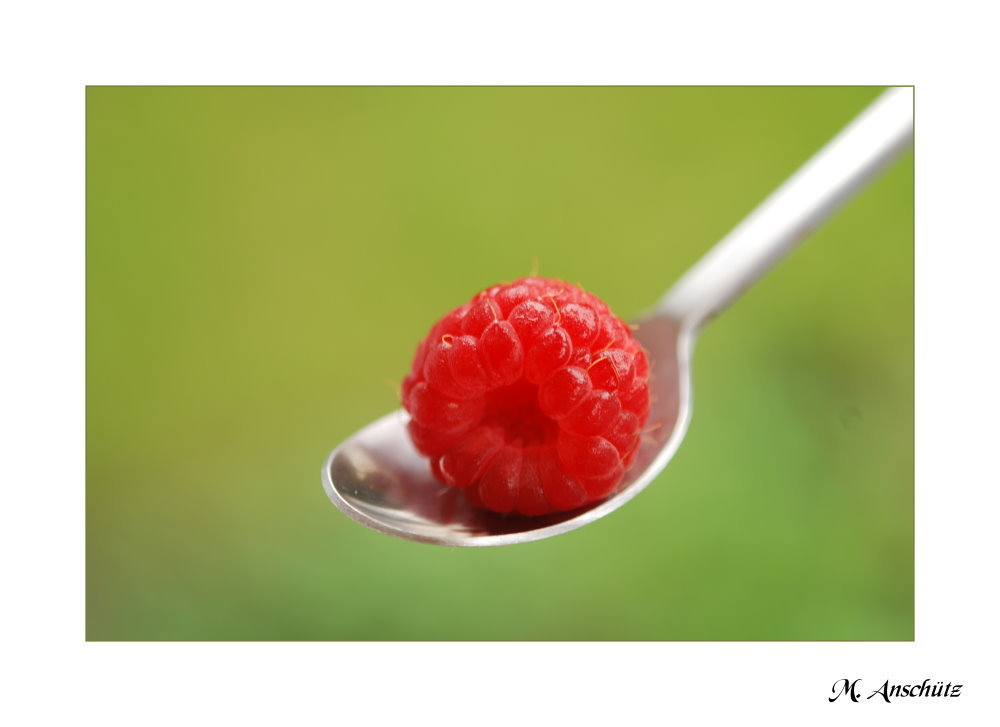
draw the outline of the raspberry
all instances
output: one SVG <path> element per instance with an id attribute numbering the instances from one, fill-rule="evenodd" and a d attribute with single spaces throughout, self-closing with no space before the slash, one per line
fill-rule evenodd
<path id="1" fill-rule="evenodd" d="M 408 429 L 416 449 L 429 458 L 432 474 L 443 483 L 461 488 L 471 503 L 498 512 L 533 516 L 572 509 L 611 495 L 635 457 L 640 433 L 649 414 L 649 368 L 646 355 L 625 324 L 597 297 L 563 281 L 533 277 L 489 288 L 438 321 L 417 348 L 411 371 L 402 384 L 402 403 L 411 416 Z"/>

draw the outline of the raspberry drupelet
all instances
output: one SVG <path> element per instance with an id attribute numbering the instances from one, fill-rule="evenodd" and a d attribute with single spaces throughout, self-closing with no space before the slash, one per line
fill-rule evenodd
<path id="1" fill-rule="evenodd" d="M 602 499 L 612 493 L 635 458 L 641 431 L 649 414 L 649 361 L 628 327 L 596 296 L 560 280 L 531 277 L 489 288 L 439 320 L 418 347 L 411 370 L 402 385 L 402 402 L 411 417 L 408 427 L 415 448 L 429 458 L 432 472 L 440 482 L 461 488 L 473 504 L 498 512 L 533 516 L 572 509 Z"/>

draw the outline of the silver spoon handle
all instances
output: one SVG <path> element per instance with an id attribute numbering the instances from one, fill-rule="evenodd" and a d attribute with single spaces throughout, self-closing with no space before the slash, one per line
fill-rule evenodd
<path id="1" fill-rule="evenodd" d="M 911 144 L 913 132 L 913 93 L 910 87 L 896 87 L 886 91 L 795 173 L 692 267 L 668 292 L 659 304 L 659 308 L 693 329 L 699 328 L 723 310 L 797 245 Z"/>

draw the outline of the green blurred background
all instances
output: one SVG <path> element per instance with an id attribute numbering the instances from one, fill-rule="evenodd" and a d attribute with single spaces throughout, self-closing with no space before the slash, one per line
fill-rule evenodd
<path id="1" fill-rule="evenodd" d="M 582 530 L 537 543 L 493 549 L 453 549 L 417 544 L 376 534 L 349 520 L 328 503 L 319 470 L 330 449 L 358 428 L 398 405 L 396 390 L 417 343 L 435 319 L 490 284 L 530 273 L 535 258 L 541 274 L 581 282 L 626 319 L 640 314 L 692 263 L 880 92 L 879 88 L 196 88 L 90 87 L 87 94 L 87 638 L 91 640 L 912 640 L 913 626 L 913 162 L 908 154 L 706 330 L 695 353 L 695 413 L 687 439 L 664 474 L 629 506 Z"/>

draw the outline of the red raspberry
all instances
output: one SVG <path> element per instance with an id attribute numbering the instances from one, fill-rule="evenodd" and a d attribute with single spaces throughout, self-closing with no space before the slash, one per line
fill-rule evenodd
<path id="1" fill-rule="evenodd" d="M 648 364 L 645 353 L 628 328 L 601 300 L 577 287 L 557 280 L 532 277 L 489 288 L 441 319 L 418 347 L 411 370 L 402 387 L 402 403 L 411 416 L 408 430 L 417 449 L 429 457 L 432 471 L 441 482 L 462 488 L 470 502 L 497 512 L 537 515 L 574 508 L 609 496 L 635 458 L 639 435 L 649 413 Z"/>

